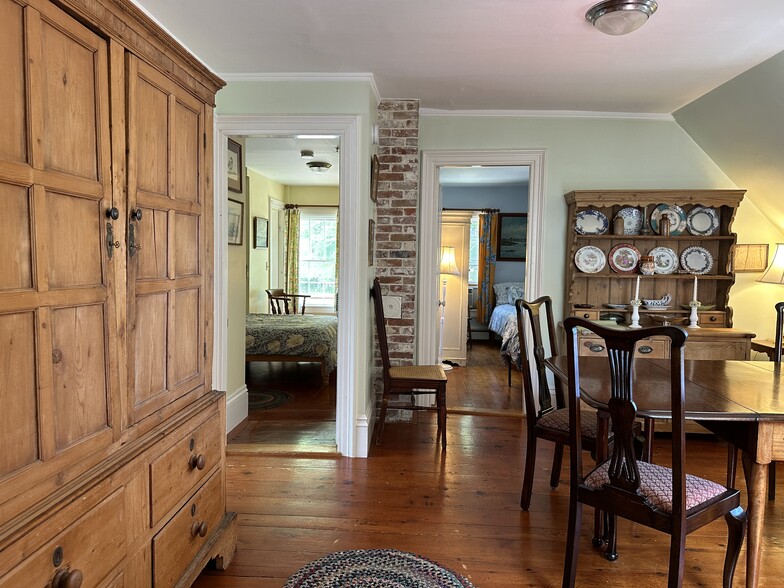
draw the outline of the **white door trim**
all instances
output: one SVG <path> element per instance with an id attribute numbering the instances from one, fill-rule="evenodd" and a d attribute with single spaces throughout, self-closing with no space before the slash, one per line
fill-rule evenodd
<path id="1" fill-rule="evenodd" d="M 468 151 L 446 150 L 422 151 L 421 180 L 419 261 L 417 303 L 417 362 L 421 364 L 432 364 L 437 362 L 438 344 L 437 338 L 438 288 L 438 252 L 441 230 L 441 195 L 439 183 L 440 168 L 446 166 L 469 166 L 474 165 L 497 166 L 526 166 L 530 167 L 528 222 L 527 257 L 525 274 L 525 296 L 529 301 L 539 297 L 541 288 L 542 224 L 543 214 L 545 149 L 529 150 Z"/>
<path id="2" fill-rule="evenodd" d="M 299 134 L 334 134 L 340 136 L 340 243 L 351 244 L 360 242 L 359 228 L 365 225 L 360 216 L 359 116 L 316 116 L 216 115 L 214 127 L 215 153 L 213 175 L 215 179 L 215 279 L 214 388 L 225 391 L 227 383 L 228 250 L 226 218 L 227 212 L 225 155 L 228 147 L 228 135 L 250 135 L 292 136 Z M 365 433 L 361 419 L 356 414 L 357 394 L 366 388 L 366 383 L 358 381 L 358 374 L 365 370 L 358 370 L 356 342 L 364 340 L 363 335 L 367 327 L 352 310 L 360 306 L 357 299 L 360 256 L 356 247 L 346 246 L 340 248 L 339 282 L 341 286 L 339 302 L 336 429 L 337 451 L 351 457 L 367 443 L 354 443 Z M 236 403 L 240 410 L 234 411 L 227 410 L 227 431 L 247 417 L 247 401 L 242 414 L 242 403 Z"/>

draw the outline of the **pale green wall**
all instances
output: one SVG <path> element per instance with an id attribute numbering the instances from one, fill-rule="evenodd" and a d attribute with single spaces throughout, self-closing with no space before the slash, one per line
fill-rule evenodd
<path id="1" fill-rule="evenodd" d="M 249 238 L 249 217 L 247 199 L 248 182 L 243 177 L 243 193 L 238 193 L 226 190 L 228 198 L 243 202 L 244 225 L 243 230 L 243 246 L 228 245 L 228 273 L 230 277 L 228 292 L 228 333 L 245 332 L 245 313 L 247 306 L 247 301 L 245 281 L 247 257 L 247 246 Z M 229 336 L 227 343 L 228 364 L 227 369 L 227 391 L 229 395 L 241 389 L 245 384 L 244 372 L 245 368 L 245 344 L 244 337 L 240 338 Z M 244 151 L 244 139 L 239 137 L 231 138 L 241 144 Z M 242 276 L 242 281 L 232 280 L 233 276 Z"/>
<path id="2" fill-rule="evenodd" d="M 269 220 L 270 216 L 269 205 L 270 197 L 282 201 L 285 190 L 284 186 L 252 170 L 248 170 L 250 190 L 249 218 L 250 226 L 248 244 L 248 311 L 252 313 L 265 313 L 269 310 L 265 291 L 269 286 L 269 247 L 263 248 L 255 248 L 254 217 L 260 217 Z"/>
<path id="3" fill-rule="evenodd" d="M 674 121 L 582 118 L 436 117 L 421 118 L 419 146 L 423 150 L 444 150 L 545 149 L 545 188 L 543 214 L 544 237 L 543 250 L 542 293 L 552 296 L 559 319 L 562 313 L 564 284 L 566 225 L 566 207 L 563 194 L 576 189 L 631 189 L 698 188 L 707 189 L 734 188 L 733 184 Z"/>
<path id="4" fill-rule="evenodd" d="M 316 205 L 335 206 L 339 205 L 339 197 L 340 195 L 338 186 L 286 186 L 286 203 L 302 205 Z"/>
<path id="5" fill-rule="evenodd" d="M 784 242 L 784 164 L 784 69 L 784 53 L 780 53 L 723 85 L 674 113 L 675 119 L 697 143 L 738 186 L 747 190 L 746 197 L 739 210 L 733 227 L 740 243 L 769 243 L 771 257 L 777 242 Z M 732 290 L 731 304 L 734 310 L 735 326 L 749 329 L 765 339 L 774 335 L 774 304 L 784 299 L 784 286 L 756 283 L 761 274 L 738 274 Z"/>

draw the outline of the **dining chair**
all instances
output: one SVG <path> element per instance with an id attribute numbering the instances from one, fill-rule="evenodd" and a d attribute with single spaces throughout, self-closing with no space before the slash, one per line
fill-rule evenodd
<path id="1" fill-rule="evenodd" d="M 439 365 L 391 366 L 390 362 L 381 288 L 378 278 L 374 278 L 371 294 L 374 300 L 375 320 L 383 370 L 383 390 L 376 437 L 376 444 L 380 444 L 388 409 L 423 410 L 433 410 L 433 407 L 417 406 L 414 401 L 416 395 L 427 394 L 435 394 L 437 417 L 437 440 L 440 432 L 442 448 L 446 449 L 446 389 L 447 379 L 444 369 Z M 410 395 L 410 403 L 400 403 L 390 404 L 389 399 L 391 395 L 400 395 L 402 394 Z"/>
<path id="2" fill-rule="evenodd" d="M 667 326 L 628 330 L 606 328 L 581 318 L 571 317 L 564 320 L 567 343 L 568 367 L 568 399 L 570 411 L 570 498 L 567 543 L 562 584 L 564 588 L 574 586 L 577 567 L 582 504 L 592 506 L 609 514 L 611 544 L 607 550 L 614 550 L 616 516 L 671 534 L 670 545 L 668 587 L 673 588 L 682 586 L 686 535 L 724 515 L 728 528 L 728 539 L 723 572 L 723 587 L 730 587 L 745 533 L 746 513 L 740 505 L 740 493 L 715 482 L 685 473 L 685 420 L 684 347 L 688 333 L 679 327 Z M 634 430 L 637 408 L 634 398 L 634 345 L 642 339 L 653 336 L 667 338 L 670 352 L 670 388 L 672 419 L 672 469 L 638 460 L 633 447 Z M 608 357 L 609 401 L 599 409 L 609 412 L 613 424 L 614 442 L 609 457 L 584 476 L 582 465 L 582 435 L 575 433 L 580 430 L 582 416 L 578 408 L 581 401 L 580 364 L 577 328 L 587 329 L 604 339 Z"/>
<path id="3" fill-rule="evenodd" d="M 779 363 L 782 361 L 782 337 L 784 330 L 784 302 L 779 302 L 775 305 L 776 317 L 776 326 L 774 338 L 774 352 L 773 361 Z M 727 483 L 728 486 L 734 486 L 736 478 L 737 462 L 737 448 L 733 445 L 729 443 L 728 448 Z M 768 466 L 768 500 L 771 501 L 775 500 L 776 483 L 776 461 L 771 461 Z"/>
<path id="4" fill-rule="evenodd" d="M 264 291 L 266 292 L 270 303 L 272 314 L 305 314 L 306 301 L 311 295 L 292 294 L 288 294 L 282 289 L 269 289 Z M 288 303 L 292 302 L 291 307 Z"/>

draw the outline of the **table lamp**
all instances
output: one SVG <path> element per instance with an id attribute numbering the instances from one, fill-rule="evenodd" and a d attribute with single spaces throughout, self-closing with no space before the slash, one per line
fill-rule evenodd
<path id="1" fill-rule="evenodd" d="M 460 270 L 456 267 L 454 246 L 443 246 L 441 249 L 441 258 L 439 272 L 442 278 L 442 295 L 439 304 L 441 306 L 440 329 L 439 354 L 438 358 L 444 370 L 452 370 L 452 365 L 444 363 L 443 354 L 445 315 L 447 284 L 447 277 L 450 275 L 460 275 Z"/>
<path id="2" fill-rule="evenodd" d="M 784 243 L 777 243 L 773 258 L 770 264 L 758 281 L 765 283 L 784 284 Z"/>

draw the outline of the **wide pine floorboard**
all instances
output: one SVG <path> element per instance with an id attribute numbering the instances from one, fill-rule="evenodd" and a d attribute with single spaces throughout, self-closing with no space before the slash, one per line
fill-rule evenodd
<path id="1" fill-rule="evenodd" d="M 448 421 L 448 449 L 443 453 L 437 444 L 434 414 L 418 413 L 416 423 L 388 423 L 382 445 L 372 447 L 370 459 L 263 454 L 231 454 L 227 461 L 227 506 L 239 514 L 239 547 L 232 565 L 225 572 L 204 571 L 195 587 L 282 587 L 287 577 L 309 561 L 341 549 L 395 548 L 423 555 L 467 576 L 477 587 L 560 587 L 566 537 L 568 458 L 563 461 L 562 484 L 555 492 L 548 487 L 553 445 L 543 441 L 539 447 L 533 497 L 530 512 L 520 511 L 519 498 L 525 443 L 523 420 L 501 416 L 450 414 Z M 592 511 L 585 508 L 577 585 L 582 586 L 666 586 L 669 539 L 666 535 L 620 520 L 618 561 L 610 563 L 591 545 Z M 727 527 L 720 519 L 688 537 L 684 586 L 720 586 Z M 784 490 L 779 486 L 779 499 L 767 508 L 761 586 L 775 586 L 784 581 L 784 548 L 780 539 L 784 528 L 780 515 Z M 710 438 L 689 438 L 688 471 L 720 481 L 724 478 L 726 445 Z M 667 464 L 669 443 L 666 437 L 656 440 L 655 457 L 658 463 Z M 745 577 L 745 565 L 741 560 L 734 584 L 742 587 Z"/>

